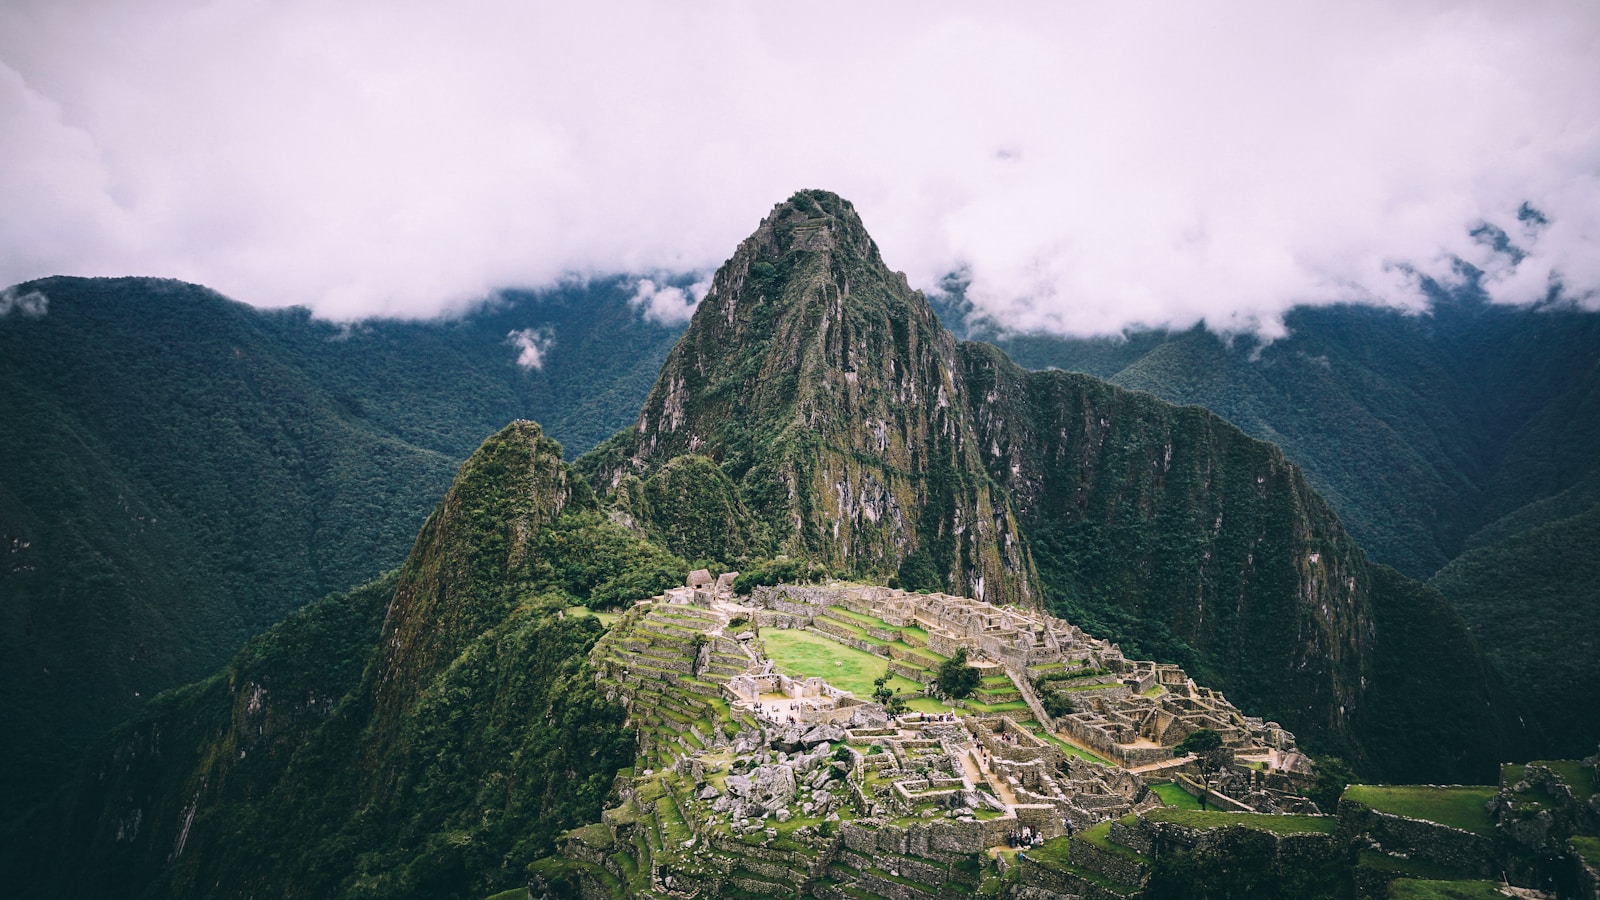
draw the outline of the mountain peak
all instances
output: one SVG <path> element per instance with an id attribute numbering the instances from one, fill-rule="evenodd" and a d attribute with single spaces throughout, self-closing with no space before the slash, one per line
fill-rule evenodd
<path id="1" fill-rule="evenodd" d="M 797 192 L 788 199 L 776 205 L 752 239 L 771 236 L 773 248 L 781 254 L 792 250 L 825 251 L 848 246 L 864 257 L 877 259 L 877 249 L 853 205 L 833 192 L 811 189 Z"/>
<path id="2" fill-rule="evenodd" d="M 655 478 L 671 460 L 691 453 L 707 457 L 723 471 L 772 541 L 767 551 L 814 559 L 843 573 L 901 577 L 909 587 L 955 590 L 1009 602 L 1034 602 L 1033 572 L 1006 499 L 996 493 L 974 452 L 956 341 L 904 275 L 890 271 L 851 203 L 832 193 L 807 189 L 778 204 L 719 270 L 684 336 L 670 354 L 634 428 L 598 450 L 587 465 L 597 484 L 614 489 L 627 477 Z M 827 505 L 812 503 L 814 497 L 832 497 Z"/>

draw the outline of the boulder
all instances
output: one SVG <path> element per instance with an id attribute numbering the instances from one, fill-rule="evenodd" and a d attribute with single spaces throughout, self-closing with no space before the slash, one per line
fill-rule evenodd
<path id="1" fill-rule="evenodd" d="M 825 742 L 836 742 L 842 740 L 847 736 L 844 729 L 830 723 L 824 723 L 816 726 L 806 733 L 801 739 L 802 743 L 809 747 Z"/>
<path id="2" fill-rule="evenodd" d="M 788 805 L 795 797 L 797 791 L 793 768 L 788 766 L 775 764 L 760 767 L 751 774 L 751 797 L 770 809 Z"/>
<path id="3" fill-rule="evenodd" d="M 725 786 L 729 793 L 737 797 L 746 797 L 752 794 L 753 783 L 750 777 L 742 775 L 729 775 L 725 780 Z"/>
<path id="4" fill-rule="evenodd" d="M 771 745 L 774 749 L 785 752 L 794 752 L 803 749 L 802 732 L 799 727 L 791 727 L 780 735 L 772 738 Z"/>
<path id="5" fill-rule="evenodd" d="M 881 706 L 873 705 L 867 705 L 858 708 L 849 721 L 850 728 L 883 728 L 889 725 L 889 717 L 887 713 Z"/>

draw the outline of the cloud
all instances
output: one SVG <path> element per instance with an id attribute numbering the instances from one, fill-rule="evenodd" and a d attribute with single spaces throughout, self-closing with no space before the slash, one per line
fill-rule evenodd
<path id="1" fill-rule="evenodd" d="M 699 301 L 708 292 L 711 285 L 711 277 L 705 277 L 686 288 L 668 285 L 657 285 L 653 279 L 639 279 L 630 302 L 641 309 L 647 318 L 669 325 L 686 323 L 692 316 Z"/>
<path id="2" fill-rule="evenodd" d="M 40 291 L 34 290 L 19 293 L 14 286 L 0 290 L 0 318 L 6 317 L 14 311 L 24 317 L 36 318 L 44 316 L 48 309 L 48 297 Z"/>
<path id="3" fill-rule="evenodd" d="M 519 350 L 515 363 L 524 370 L 539 370 L 542 366 L 544 356 L 554 343 L 554 335 L 549 328 L 531 328 L 510 331 L 505 341 Z"/>
<path id="4" fill-rule="evenodd" d="M 423 316 L 460 308 L 505 287 L 550 285 L 571 274 L 710 272 L 777 202 L 802 186 L 832 189 L 854 201 L 890 263 L 928 290 L 960 268 L 977 311 L 1011 327 L 1103 334 L 1136 323 L 1273 329 L 1289 305 L 1354 300 L 1416 308 L 1419 277 L 1456 278 L 1455 259 L 1480 267 L 1496 300 L 1527 303 L 1559 290 L 1594 308 L 1600 298 L 1600 6 L 1566 2 L 1009 4 L 995 9 L 940 3 L 760 5 L 377 3 L 13 0 L 0 8 L 0 284 L 51 274 L 144 274 L 188 278 L 255 305 L 308 304 L 324 317 Z M 651 316 L 682 315 L 670 285 L 640 301 Z M 1472 236 L 1484 224 L 1503 230 L 1523 255 L 1517 260 Z M 1526 203 L 1547 220 L 1536 228 L 1517 217 Z"/>

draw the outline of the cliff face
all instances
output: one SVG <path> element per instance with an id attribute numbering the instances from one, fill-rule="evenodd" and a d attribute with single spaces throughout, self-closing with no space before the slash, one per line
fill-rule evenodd
<path id="1" fill-rule="evenodd" d="M 889 271 L 851 205 L 834 195 L 812 190 L 779 205 L 716 275 L 687 332 L 672 351 L 635 424 L 581 463 L 605 489 L 618 488 L 629 475 L 647 478 L 686 453 L 708 456 L 736 483 L 744 506 L 760 525 L 770 550 L 809 557 L 837 569 L 865 575 L 896 575 L 910 587 L 950 590 L 998 602 L 1038 603 L 1035 576 L 1009 502 L 984 469 L 972 425 L 957 343 L 903 276 Z"/>
<path id="2" fill-rule="evenodd" d="M 1033 545 L 1046 590 L 1062 611 L 1092 630 L 1137 642 L 1138 650 L 1185 661 L 1202 680 L 1241 696 L 1244 707 L 1282 720 L 1298 731 L 1348 741 L 1374 643 L 1371 592 L 1364 559 L 1332 513 L 1275 446 L 1251 438 L 1199 407 L 1176 407 L 1089 377 L 1061 372 L 1024 372 L 987 344 L 963 344 L 977 427 L 994 477 L 1009 490 Z"/>

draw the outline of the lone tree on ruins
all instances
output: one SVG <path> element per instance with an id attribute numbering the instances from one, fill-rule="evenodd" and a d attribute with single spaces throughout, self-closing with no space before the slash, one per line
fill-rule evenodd
<path id="1" fill-rule="evenodd" d="M 958 648 L 953 656 L 940 665 L 937 675 L 936 684 L 940 692 L 954 699 L 962 699 L 971 694 L 976 688 L 980 679 L 979 671 L 967 664 L 968 650 L 964 646 Z"/>
<path id="2" fill-rule="evenodd" d="M 906 701 L 898 695 L 898 688 L 890 689 L 887 684 L 891 676 L 888 672 L 873 681 L 874 685 L 873 697 L 875 701 L 884 706 L 889 714 L 896 715 L 903 711 L 906 707 Z"/>
<path id="3" fill-rule="evenodd" d="M 1211 790 L 1211 775 L 1227 767 L 1232 761 L 1232 751 L 1224 745 L 1220 733 L 1211 728 L 1201 728 L 1185 737 L 1174 749 L 1180 753 L 1193 754 L 1197 756 L 1205 789 L 1199 799 L 1202 809 L 1206 808 L 1206 794 Z"/>

